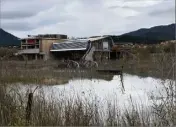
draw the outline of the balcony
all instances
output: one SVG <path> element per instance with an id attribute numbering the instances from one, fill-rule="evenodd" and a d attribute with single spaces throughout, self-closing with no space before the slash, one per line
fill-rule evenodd
<path id="1" fill-rule="evenodd" d="M 24 49 L 22 50 L 21 50 L 17 53 L 20 54 L 38 54 L 40 52 L 39 49 Z"/>

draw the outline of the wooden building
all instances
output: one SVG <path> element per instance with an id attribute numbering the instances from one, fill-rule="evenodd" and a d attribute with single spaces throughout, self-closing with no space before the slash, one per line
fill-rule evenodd
<path id="1" fill-rule="evenodd" d="M 118 59 L 119 52 L 111 50 L 114 45 L 114 43 L 111 37 L 109 36 L 98 36 L 100 37 L 95 37 L 80 39 L 71 40 L 63 43 L 53 43 L 51 50 L 50 50 L 54 56 L 59 59 L 70 59 L 75 60 L 84 59 L 96 61 L 107 59 Z"/>

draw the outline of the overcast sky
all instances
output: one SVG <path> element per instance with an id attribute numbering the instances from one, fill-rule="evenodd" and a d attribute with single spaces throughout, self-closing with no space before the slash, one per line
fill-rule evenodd
<path id="1" fill-rule="evenodd" d="M 146 28 L 158 25 L 165 25 L 170 24 L 175 22 L 175 0 L 1 0 L 1 27 L 5 30 L 19 37 L 25 37 L 30 34 L 34 35 L 35 34 L 55 33 L 66 34 L 71 37 L 71 36 L 80 37 L 96 35 L 113 34 L 117 35 L 121 34 L 142 28 Z"/>

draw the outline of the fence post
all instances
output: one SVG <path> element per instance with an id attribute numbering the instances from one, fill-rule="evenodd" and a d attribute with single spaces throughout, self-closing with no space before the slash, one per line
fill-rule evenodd
<path id="1" fill-rule="evenodd" d="M 29 93 L 27 105 L 26 110 L 26 126 L 30 125 L 31 119 L 31 113 L 32 105 L 33 97 L 33 93 Z"/>

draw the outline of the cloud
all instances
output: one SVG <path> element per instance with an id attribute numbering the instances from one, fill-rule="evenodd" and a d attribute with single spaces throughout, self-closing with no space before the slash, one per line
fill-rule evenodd
<path id="1" fill-rule="evenodd" d="M 33 26 L 27 23 L 23 22 L 7 22 L 3 23 L 2 21 L 2 28 L 6 30 L 23 31 L 21 32 L 25 31 L 29 31 L 35 29 L 35 26 Z"/>
<path id="2" fill-rule="evenodd" d="M 175 13 L 175 7 L 171 7 L 173 8 L 168 8 L 164 9 L 166 8 L 162 9 L 154 10 L 150 12 L 149 13 L 150 16 L 166 16 L 171 14 L 172 15 L 176 14 Z"/>
<path id="3" fill-rule="evenodd" d="M 55 33 L 67 34 L 70 36 L 88 36 L 106 34 L 120 34 L 141 28 L 150 27 L 157 25 L 164 24 L 169 24 L 175 22 L 174 13 L 174 0 L 29 0 L 2 0 L 2 9 L 1 26 L 6 30 L 20 37 L 30 34 Z"/>
<path id="4" fill-rule="evenodd" d="M 1 20 L 4 19 L 12 19 L 10 20 L 15 19 L 28 18 L 33 16 L 36 14 L 32 12 L 27 12 L 17 11 L 13 12 L 12 10 L 11 12 L 9 11 L 10 12 L 6 11 L 5 12 L 1 12 Z"/>
<path id="5" fill-rule="evenodd" d="M 29 17 L 34 16 L 43 11 L 45 11 L 53 7 L 55 3 L 59 3 L 55 1 L 57 0 L 50 0 L 50 2 L 48 2 L 45 0 L 1 0 L 1 11 L 2 17 L 0 18 L 7 19 L 13 19 L 11 20 L 15 19 L 20 18 L 18 19 L 24 18 L 28 18 L 26 17 L 31 18 Z M 50 4 L 52 5 L 47 5 Z"/>
<path id="6" fill-rule="evenodd" d="M 107 7 L 111 9 L 118 8 L 129 8 L 133 9 L 138 8 L 143 8 L 156 5 L 162 2 L 161 0 L 111 0 L 114 2 L 108 1 L 106 3 Z"/>

